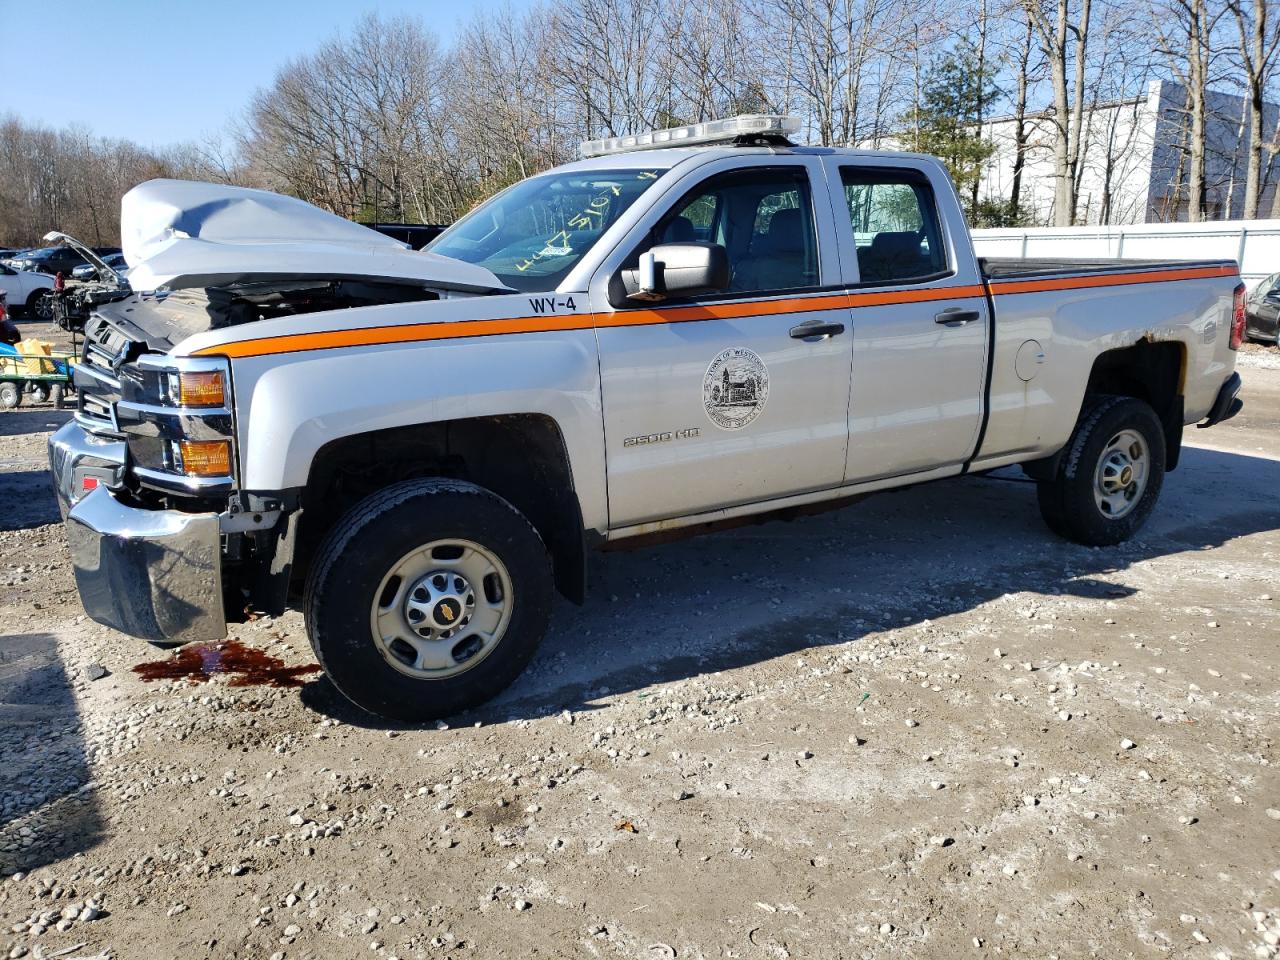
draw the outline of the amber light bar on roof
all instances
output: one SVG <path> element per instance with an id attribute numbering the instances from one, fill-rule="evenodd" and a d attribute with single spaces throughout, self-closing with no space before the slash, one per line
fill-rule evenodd
<path id="1" fill-rule="evenodd" d="M 637 134 L 587 141 L 580 146 L 580 153 L 585 158 L 642 150 L 730 142 L 741 137 L 759 137 L 788 138 L 800 130 L 801 122 L 797 118 L 774 114 L 751 114 L 703 122 L 686 126 L 651 131 Z"/>

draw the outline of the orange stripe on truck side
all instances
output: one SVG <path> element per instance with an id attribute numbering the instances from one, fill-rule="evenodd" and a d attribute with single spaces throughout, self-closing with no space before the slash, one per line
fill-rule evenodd
<path id="1" fill-rule="evenodd" d="M 912 290 L 848 292 L 781 299 L 663 308 L 625 310 L 606 314 L 541 315 L 496 319 L 392 325 L 279 336 L 220 344 L 195 351 L 195 355 L 241 358 L 304 351 L 502 335 L 665 324 L 718 319 L 729 319 L 945 300 L 984 296 L 987 288 L 980 284 Z M 1214 278 L 1236 275 L 1237 271 L 1229 266 L 1175 270 L 1142 271 L 1098 276 L 998 282 L 990 283 L 993 296 L 1178 280 Z"/>
<path id="2" fill-rule="evenodd" d="M 1144 271 L 1088 276 L 1034 280 L 990 281 L 991 291 L 994 296 L 1037 292 L 1104 287 L 1179 280 L 1207 279 L 1236 276 L 1238 272 L 1237 268 L 1222 266 L 1212 267 Z"/>
<path id="3" fill-rule="evenodd" d="M 195 355 L 214 355 L 234 358 L 293 352 L 484 336 L 582 329 L 593 327 L 591 314 L 572 314 L 561 316 L 539 316 L 502 319 L 393 325 L 280 336 L 221 344 L 199 350 Z"/>

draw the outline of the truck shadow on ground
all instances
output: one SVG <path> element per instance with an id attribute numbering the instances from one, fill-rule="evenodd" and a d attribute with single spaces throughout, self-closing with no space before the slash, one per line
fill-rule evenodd
<path id="1" fill-rule="evenodd" d="M 0 730 L 5 731 L 0 743 L 0 876 L 18 869 L 29 871 L 95 845 L 104 829 L 92 789 L 83 734 L 72 685 L 57 651 L 56 638 L 46 632 L 21 635 L 0 635 Z"/>
<path id="2" fill-rule="evenodd" d="M 1114 548 L 1086 548 L 1055 538 L 1040 522 L 1033 483 L 1019 481 L 1020 472 L 947 481 L 877 496 L 843 510 L 790 522 L 775 522 L 650 548 L 594 555 L 592 592 L 583 608 L 558 603 L 551 629 L 531 667 L 511 688 L 485 707 L 451 719 L 454 724 L 487 723 L 598 709 L 602 699 L 734 668 L 966 611 L 1012 592 L 1075 596 L 1100 600 L 1123 598 L 1135 591 L 1108 581 L 1107 576 L 1150 558 L 1208 549 L 1250 534 L 1280 529 L 1274 491 L 1280 488 L 1280 461 L 1188 447 L 1179 470 L 1168 476 L 1157 512 L 1137 539 Z M 397 727 L 350 706 L 325 678 L 304 687 L 303 702 L 315 710 L 359 726 Z"/>
<path id="3" fill-rule="evenodd" d="M 49 402 L 30 408 L 22 407 L 11 410 L 0 410 L 0 437 L 20 436 L 35 433 L 52 432 L 60 427 L 74 416 L 74 411 L 67 409 L 58 409 Z"/>
<path id="4" fill-rule="evenodd" d="M 4 508 L 0 513 L 0 531 L 17 530 L 57 523 L 61 519 L 48 469 L 34 464 L 18 463 L 0 461 L 0 471 L 3 475 L 2 489 Z"/>

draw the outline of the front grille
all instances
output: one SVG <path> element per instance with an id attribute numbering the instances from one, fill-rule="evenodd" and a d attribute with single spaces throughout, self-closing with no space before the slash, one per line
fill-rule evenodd
<path id="1" fill-rule="evenodd" d="M 114 424 L 112 405 L 122 397 L 118 371 L 130 351 L 132 343 L 129 337 L 104 318 L 94 314 L 86 324 L 84 348 L 75 380 L 78 391 L 78 419 L 84 427 L 96 433 L 113 436 L 120 435 Z"/>

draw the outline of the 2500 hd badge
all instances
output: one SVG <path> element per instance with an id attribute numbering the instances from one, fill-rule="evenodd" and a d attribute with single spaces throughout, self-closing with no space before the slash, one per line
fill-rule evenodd
<path id="1" fill-rule="evenodd" d="M 624 448 L 666 442 L 677 439 L 689 439 L 699 437 L 701 428 L 694 427 L 679 430 L 625 438 L 623 442 Z"/>

